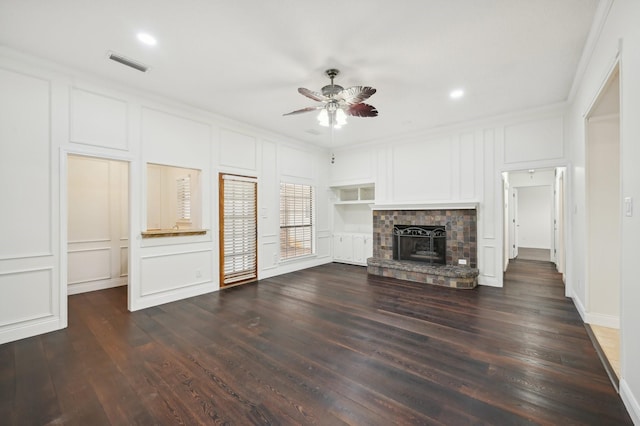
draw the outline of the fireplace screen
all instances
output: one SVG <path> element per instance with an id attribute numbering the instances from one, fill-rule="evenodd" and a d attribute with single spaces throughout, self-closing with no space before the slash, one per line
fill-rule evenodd
<path id="1" fill-rule="evenodd" d="M 393 230 L 393 260 L 404 260 L 419 261 L 429 263 L 446 264 L 446 229 L 442 226 L 424 226 L 402 225 L 394 225 Z"/>

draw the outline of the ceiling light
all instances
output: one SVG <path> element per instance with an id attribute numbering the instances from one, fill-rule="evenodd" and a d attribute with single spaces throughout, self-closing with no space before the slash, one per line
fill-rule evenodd
<path id="1" fill-rule="evenodd" d="M 144 44 L 151 46 L 156 46 L 157 42 L 156 38 L 149 34 L 147 33 L 141 32 L 137 34 L 137 36 L 138 40 Z"/>
<path id="2" fill-rule="evenodd" d="M 464 90 L 462 89 L 456 89 L 452 91 L 451 91 L 449 95 L 451 99 L 458 99 L 464 96 Z"/>
<path id="3" fill-rule="evenodd" d="M 320 125 L 324 127 L 332 127 L 336 129 L 339 129 L 347 123 L 347 117 L 345 112 L 341 109 L 330 108 L 331 104 L 321 110 L 317 118 Z"/>

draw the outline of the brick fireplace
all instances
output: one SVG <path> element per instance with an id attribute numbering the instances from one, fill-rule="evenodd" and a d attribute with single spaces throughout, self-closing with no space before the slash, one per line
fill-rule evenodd
<path id="1" fill-rule="evenodd" d="M 476 208 L 408 209 L 377 209 L 373 209 L 373 257 L 368 260 L 368 270 L 370 274 L 457 288 L 474 288 L 477 284 L 477 212 Z M 411 260 L 394 260 L 394 238 L 397 238 L 397 230 L 394 236 L 394 227 L 427 227 L 444 228 L 446 232 L 446 255 L 444 264 L 436 264 Z M 460 265 L 461 258 L 467 265 Z"/>

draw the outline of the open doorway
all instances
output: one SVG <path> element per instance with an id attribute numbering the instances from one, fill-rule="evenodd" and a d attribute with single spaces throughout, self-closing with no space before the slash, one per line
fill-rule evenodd
<path id="1" fill-rule="evenodd" d="M 77 155 L 67 155 L 67 294 L 70 295 L 128 285 L 129 243 L 129 210 L 128 199 L 129 177 L 129 163 L 122 161 Z"/>
<path id="2" fill-rule="evenodd" d="M 532 169 L 503 172 L 504 194 L 504 231 L 505 237 L 504 246 L 505 250 L 504 269 L 505 271 L 510 260 L 517 259 L 553 262 L 559 272 L 564 273 L 564 178 L 566 171 L 564 167 Z"/>
<path id="3" fill-rule="evenodd" d="M 620 292 L 621 226 L 622 209 L 621 196 L 620 129 L 620 87 L 619 68 L 616 64 L 591 108 L 585 116 L 586 150 L 585 155 L 586 243 L 586 320 L 596 339 L 595 345 L 613 382 L 617 386 L 620 375 L 619 357 L 620 345 L 620 311 L 621 299 Z"/>

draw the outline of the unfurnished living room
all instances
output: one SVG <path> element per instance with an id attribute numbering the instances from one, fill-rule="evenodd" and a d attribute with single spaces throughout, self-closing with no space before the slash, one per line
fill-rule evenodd
<path id="1" fill-rule="evenodd" d="M 349 425 L 429 424 L 438 425 L 640 425 L 640 291 L 636 264 L 640 249 L 640 144 L 640 3 L 636 0 L 382 0 L 324 1 L 116 0 L 108 2 L 0 0 L 0 338 L 0 423 L 10 425 L 236 424 Z"/>

